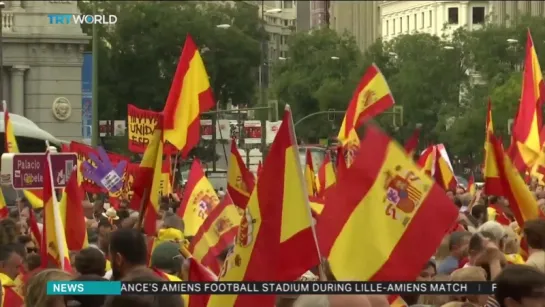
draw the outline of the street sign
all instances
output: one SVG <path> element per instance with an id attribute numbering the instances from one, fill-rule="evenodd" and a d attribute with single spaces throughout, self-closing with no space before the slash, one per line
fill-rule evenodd
<path id="1" fill-rule="evenodd" d="M 16 190 L 26 189 L 29 190 L 43 188 L 43 182 L 46 153 L 20 153 L 16 154 L 10 153 L 3 153 L 1 159 L 1 185 L 10 185 Z M 74 169 L 77 165 L 77 157 L 75 153 L 50 153 L 53 176 L 53 183 L 55 188 L 61 188 L 65 187 L 68 180 Z"/>

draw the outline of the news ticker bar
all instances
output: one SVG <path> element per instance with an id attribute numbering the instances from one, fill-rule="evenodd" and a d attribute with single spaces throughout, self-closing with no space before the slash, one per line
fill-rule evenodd
<path id="1" fill-rule="evenodd" d="M 84 281 L 80 282 L 72 281 L 48 281 L 47 286 L 47 295 L 111 295 L 134 294 L 214 294 L 218 295 L 249 294 L 271 294 L 275 295 L 288 294 L 423 294 L 493 294 L 496 288 L 494 283 L 486 282 L 315 282 L 209 282 L 205 283 L 193 282 L 131 282 L 109 281 Z"/>

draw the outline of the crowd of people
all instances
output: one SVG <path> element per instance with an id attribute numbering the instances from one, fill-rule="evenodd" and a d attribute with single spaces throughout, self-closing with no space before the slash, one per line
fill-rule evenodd
<path id="1" fill-rule="evenodd" d="M 83 203 L 88 232 L 88 247 L 78 251 L 69 251 L 73 270 L 68 272 L 53 268 L 42 268 L 39 249 L 28 226 L 29 210 L 33 210 L 39 222 L 41 211 L 32 209 L 25 199 L 18 200 L 16 208 L 11 209 L 8 217 L 0 220 L 0 280 L 2 287 L 3 307 L 55 307 L 74 306 L 91 307 L 184 306 L 185 296 L 167 295 L 78 296 L 68 297 L 46 295 L 46 281 L 103 281 L 110 280 L 133 281 L 158 281 L 165 280 L 182 282 L 188 279 L 189 264 L 177 239 L 168 238 L 160 242 L 149 243 L 152 238 L 146 237 L 138 227 L 139 213 L 126 208 L 129 203 L 124 203 L 116 210 L 96 197 Z M 514 220 L 505 199 L 488 197 L 479 191 L 473 198 L 461 187 L 456 191 L 446 191 L 460 210 L 458 223 L 444 239 L 436 254 L 422 269 L 417 281 L 496 281 L 497 289 L 495 295 L 450 296 L 446 295 L 401 295 L 407 306 L 434 306 L 457 307 L 473 306 L 502 307 L 536 307 L 545 306 L 545 220 L 528 221 L 521 230 Z M 372 295 L 301 295 L 297 296 L 278 296 L 276 307 L 346 307 L 389 306 L 387 297 Z M 163 199 L 157 227 L 158 234 L 168 230 L 175 233 L 184 233 L 184 222 L 175 213 L 180 200 L 175 195 Z M 16 306 L 6 304 L 9 293 L 15 293 L 20 296 L 22 305 Z M 531 186 L 540 204 L 545 203 L 545 193 L 540 186 Z M 317 280 L 318 271 L 309 271 L 301 280 Z M 521 249 L 521 238 L 525 238 L 527 254 Z M 219 264 L 224 262 L 228 250 L 218 257 Z M 326 272 L 326 279 L 335 280 L 333 274 Z M 156 244 L 150 254 L 151 244 Z"/>

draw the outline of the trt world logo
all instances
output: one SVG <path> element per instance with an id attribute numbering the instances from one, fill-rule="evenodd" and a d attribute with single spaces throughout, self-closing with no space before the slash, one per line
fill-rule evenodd
<path id="1" fill-rule="evenodd" d="M 65 14 L 48 14 L 49 24 L 61 24 L 65 25 L 72 24 L 79 24 L 77 25 L 86 24 L 104 24 L 108 25 L 112 24 L 116 24 L 118 18 L 114 15 L 87 15 Z"/>

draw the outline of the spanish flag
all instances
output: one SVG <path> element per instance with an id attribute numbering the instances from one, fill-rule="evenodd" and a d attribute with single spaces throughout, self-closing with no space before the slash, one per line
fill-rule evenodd
<path id="1" fill-rule="evenodd" d="M 166 196 L 172 193 L 172 177 L 171 172 L 172 170 L 171 159 L 170 155 L 166 155 L 165 159 L 162 163 L 161 177 L 160 182 L 159 197 Z"/>
<path id="2" fill-rule="evenodd" d="M 169 142 L 182 152 L 182 157 L 186 157 L 189 152 L 194 146 L 198 144 L 200 137 L 200 114 L 212 108 L 215 104 L 207 73 L 201 56 L 195 43 L 188 33 L 176 70 L 165 106 L 163 111 L 165 132 L 164 135 L 164 140 Z"/>
<path id="3" fill-rule="evenodd" d="M 445 148 L 443 144 L 436 145 L 438 155 L 436 159 L 437 166 L 436 164 L 435 170 L 434 177 L 437 183 L 438 183 L 446 190 L 450 190 L 455 191 L 457 186 L 457 180 L 454 173 L 449 157 Z"/>
<path id="4" fill-rule="evenodd" d="M 473 174 L 471 174 L 469 179 L 468 181 L 467 192 L 470 196 L 474 197 L 476 194 L 476 189 L 475 182 Z"/>
<path id="5" fill-rule="evenodd" d="M 17 292 L 17 288 L 15 282 L 8 276 L 6 274 L 0 273 L 0 284 L 2 288 L 0 292 L 1 292 L 1 296 L 0 307 L 24 307 L 24 300 L 22 296 Z"/>
<path id="6" fill-rule="evenodd" d="M 189 268 L 188 277 L 189 281 L 194 282 L 217 282 L 217 276 L 215 275 L 192 257 L 188 258 L 189 264 Z M 189 301 L 186 307 L 203 307 L 207 306 L 210 296 L 205 294 L 199 295 L 194 294 L 189 297 Z"/>
<path id="7" fill-rule="evenodd" d="M 18 146 L 12 124 L 10 120 L 9 113 L 6 102 L 3 100 L 4 120 L 5 142 L 4 147 L 7 153 L 20 153 Z M 31 204 L 34 209 L 38 209 L 43 207 L 43 203 L 42 190 L 23 190 L 23 193 L 28 202 Z"/>
<path id="8" fill-rule="evenodd" d="M 485 185 L 483 190 L 486 195 L 503 195 L 501 180 L 500 181 L 498 167 L 496 163 L 496 158 L 494 155 L 494 150 L 490 141 L 490 135 L 494 135 L 494 127 L 492 113 L 491 101 L 489 99 L 488 103 L 488 107 L 486 123 L 485 142 L 484 146 L 485 150 L 484 164 L 484 168 L 483 172 Z"/>
<path id="9" fill-rule="evenodd" d="M 421 126 L 417 126 L 414 131 L 410 138 L 407 141 L 404 146 L 405 150 L 409 156 L 409 157 L 414 158 L 414 156 L 416 152 L 418 146 L 420 133 L 421 131 Z"/>
<path id="10" fill-rule="evenodd" d="M 5 199 L 3 193 L 1 189 L 0 190 L 0 219 L 5 218 L 9 216 L 9 211 L 6 205 Z"/>
<path id="11" fill-rule="evenodd" d="M 42 234 L 39 229 L 35 215 L 33 210 L 29 210 L 28 226 L 29 226 L 31 236 L 37 247 L 38 246 L 42 247 Z"/>
<path id="12" fill-rule="evenodd" d="M 260 281 L 264 280 L 293 281 L 299 278 L 305 272 L 319 263 L 319 257 L 311 225 L 311 216 L 294 134 L 291 113 L 287 105 L 281 125 L 264 163 L 262 174 L 257 182 L 241 222 L 234 249 L 227 259 L 219 277 L 221 281 Z M 222 307 L 273 306 L 275 301 L 274 295 L 211 295 L 207 307 Z"/>
<path id="13" fill-rule="evenodd" d="M 523 229 L 525 221 L 540 218 L 540 211 L 538 207 L 537 202 L 530 191 L 527 187 L 522 178 L 508 156 L 505 155 L 500 142 L 495 136 L 491 135 L 490 140 L 491 144 L 492 144 L 498 167 L 503 192 L 502 196 L 508 198 L 509 206 L 519 226 Z"/>
<path id="14" fill-rule="evenodd" d="M 228 192 L 221 203 L 210 211 L 210 213 L 191 241 L 189 247 L 189 251 L 196 260 L 212 270 L 215 274 L 219 274 L 222 265 L 217 261 L 217 257 L 233 243 L 238 230 L 238 226 L 240 223 L 241 217 Z"/>
<path id="15" fill-rule="evenodd" d="M 544 100 L 545 90 L 545 86 L 538 59 L 529 29 L 527 34 L 526 55 L 524 66 L 521 97 L 518 111 L 513 126 L 513 138 L 514 142 L 509 151 L 509 156 L 515 167 L 521 172 L 525 171 L 533 166 L 541 150 L 541 146 L 544 142 L 540 138 L 540 130 L 542 126 L 542 107 Z"/>
<path id="16" fill-rule="evenodd" d="M 322 212 L 324 208 L 324 200 L 323 198 L 313 197 L 309 197 L 309 202 L 312 216 L 316 219 Z"/>
<path id="17" fill-rule="evenodd" d="M 334 276 L 339 280 L 384 281 L 398 281 L 415 280 L 424 265 L 435 252 L 444 236 L 455 222 L 458 216 L 458 210 L 447 197 L 444 191 L 409 158 L 402 147 L 374 126 L 369 126 L 361 143 L 362 148 L 372 148 L 372 151 L 363 150 L 358 153 L 353 164 L 335 186 L 326 193 L 326 204 L 322 213 L 318 219 L 316 229 L 321 251 L 327 256 Z M 421 239 L 423 232 L 427 234 L 425 242 Z"/>
<path id="18" fill-rule="evenodd" d="M 389 87 L 385 78 L 374 63 L 366 72 L 360 82 L 346 111 L 338 136 L 339 141 L 345 146 L 349 143 L 359 143 L 356 131 L 363 121 L 372 118 L 393 106 L 395 102 L 391 93 Z"/>
<path id="19" fill-rule="evenodd" d="M 178 277 L 164 272 L 155 268 L 152 268 L 153 272 L 160 278 L 166 281 L 171 282 L 182 282 L 182 280 Z M 190 298 L 188 294 L 182 294 L 182 299 L 184 303 L 184 307 L 188 307 L 189 305 L 189 300 Z"/>
<path id="20" fill-rule="evenodd" d="M 425 149 L 421 154 L 419 158 L 417 163 L 428 176 L 432 176 L 435 172 L 436 168 L 436 160 L 438 155 L 437 153 L 437 149 L 435 145 L 432 145 Z"/>
<path id="21" fill-rule="evenodd" d="M 317 191 L 316 176 L 313 167 L 313 163 L 312 156 L 310 150 L 307 149 L 306 151 L 305 168 L 304 175 L 306 183 L 307 190 L 308 196 L 316 196 Z"/>
<path id="22" fill-rule="evenodd" d="M 231 149 L 229 161 L 227 184 L 227 192 L 230 194 L 235 205 L 242 209 L 245 209 L 250 195 L 255 183 L 255 179 L 253 175 L 246 166 L 237 148 L 235 140 L 231 140 Z"/>
<path id="23" fill-rule="evenodd" d="M 323 162 L 318 171 L 318 180 L 316 181 L 317 191 L 317 196 L 323 196 L 326 190 L 335 184 L 336 180 L 336 175 L 334 167 L 329 153 L 327 153 Z"/>
<path id="24" fill-rule="evenodd" d="M 139 211 L 144 212 L 143 225 L 144 232 L 149 235 L 155 235 L 156 231 L 156 223 L 159 206 L 160 196 L 160 187 L 162 168 L 163 147 L 162 138 L 162 122 L 159 121 L 156 125 L 152 139 L 148 145 L 144 154 L 138 170 L 136 173 L 133 185 L 133 194 L 131 199 L 130 208 Z"/>
<path id="25" fill-rule="evenodd" d="M 261 175 L 262 168 L 262 164 L 261 159 L 258 164 L 257 171 L 257 176 L 255 177 L 259 177 L 260 173 Z"/>
<path id="26" fill-rule="evenodd" d="M 53 185 L 53 176 L 51 172 L 51 164 L 50 153 L 46 151 L 46 157 L 44 167 L 44 200 L 44 215 L 42 239 L 42 244 L 40 248 L 41 254 L 42 268 L 48 268 L 50 262 L 54 263 L 60 269 L 67 271 L 72 271 L 71 267 L 62 217 L 56 195 L 55 196 Z"/>
<path id="27" fill-rule="evenodd" d="M 177 213 L 183 220 L 185 225 L 184 235 L 188 236 L 194 236 L 198 231 L 212 209 L 219 205 L 219 199 L 212 185 L 205 175 L 199 160 L 195 158 L 191 167 L 188 180 L 184 191 L 184 195 Z"/>
<path id="28" fill-rule="evenodd" d="M 83 180 L 79 181 L 80 173 L 76 167 L 72 173 L 63 191 L 59 207 L 65 230 L 65 234 L 68 250 L 78 251 L 84 248 L 88 247 L 87 231 L 83 206 L 84 195 L 80 185 Z"/>

